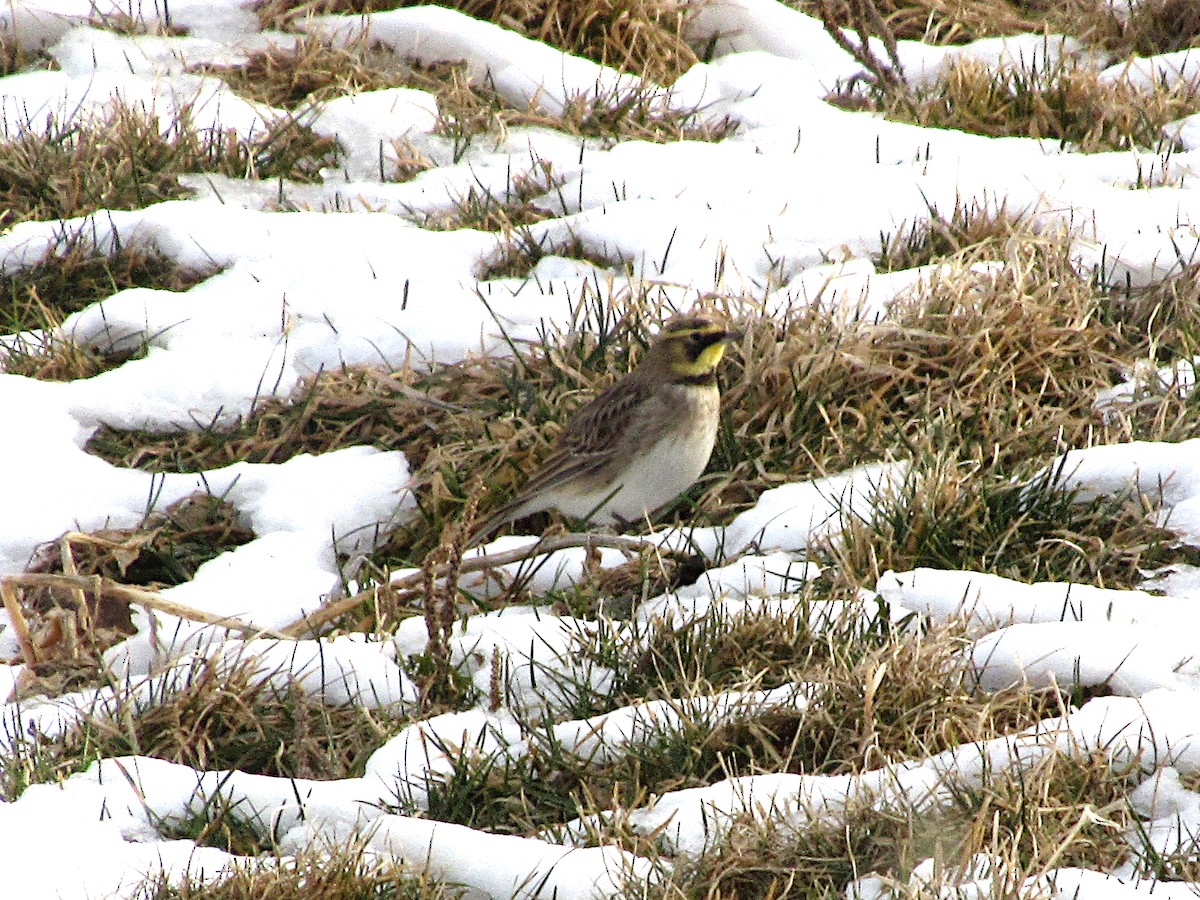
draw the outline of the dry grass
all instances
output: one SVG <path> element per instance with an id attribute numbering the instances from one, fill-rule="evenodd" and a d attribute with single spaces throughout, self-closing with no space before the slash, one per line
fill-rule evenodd
<path id="1" fill-rule="evenodd" d="M 113 8 L 103 11 L 93 6 L 89 20 L 89 25 L 126 35 L 182 36 L 187 30 L 172 24 L 169 3 L 152 2 L 144 7 L 131 5 L 125 10 Z"/>
<path id="2" fill-rule="evenodd" d="M 957 273 L 934 281 L 921 294 L 895 304 L 888 322 L 842 326 L 838 315 L 810 307 L 784 318 L 749 322 L 747 341 L 730 364 L 727 397 L 730 414 L 718 445 L 715 469 L 723 473 L 715 489 L 728 501 L 745 502 L 738 489 L 770 487 L 799 475 L 822 475 L 890 455 L 909 456 L 931 427 L 945 427 L 950 446 L 979 449 L 990 465 L 1010 471 L 1016 461 L 1039 457 L 1088 442 L 1096 424 L 1090 405 L 1095 390 L 1109 383 L 1118 348 L 1115 334 L 1098 320 L 1103 298 L 1070 270 L 1062 242 L 1025 233 L 1000 243 L 991 239 L 955 257 Z M 1007 266 L 995 276 L 964 271 L 970 262 L 994 259 L 1002 252 Z M 778 481 L 764 472 L 779 472 Z"/>
<path id="3" fill-rule="evenodd" d="M 155 116 L 118 104 L 107 115 L 96 120 L 48 124 L 43 131 L 28 130 L 11 139 L 0 141 L 0 229 L 27 220 L 48 220 L 86 215 L 101 209 L 134 209 L 189 194 L 178 182 L 178 175 L 196 172 L 211 172 L 235 177 L 316 180 L 319 169 L 333 159 L 335 144 L 331 139 L 320 137 L 293 119 L 280 119 L 264 134 L 245 141 L 231 131 L 216 132 L 195 128 L 187 113 L 163 127 Z"/>
<path id="4" fill-rule="evenodd" d="M 876 0 L 874 4 L 882 20 L 897 40 L 915 40 L 935 44 L 960 44 L 986 37 L 1041 31 L 1042 19 L 1022 7 L 1028 5 L 1008 0 Z M 840 27 L 853 28 L 861 21 L 862 0 L 784 0 L 788 5 L 814 16 L 836 22 Z"/>
<path id="5" fill-rule="evenodd" d="M 175 690 L 152 707 L 125 717 L 124 722 L 96 717 L 86 727 L 89 743 L 102 748 L 102 756 L 148 755 L 205 770 L 231 769 L 286 778 L 336 779 L 361 776 L 367 757 L 385 741 L 396 724 L 385 715 L 353 706 L 333 706 L 297 688 L 283 691 L 271 685 L 253 660 L 232 663 L 198 662 L 180 678 Z"/>
<path id="6" fill-rule="evenodd" d="M 470 754 L 460 757 L 452 774 L 431 792 L 428 813 L 434 818 L 503 833 L 532 834 L 575 816 L 621 815 L 668 792 L 707 785 L 728 777 L 778 772 L 837 775 L 855 774 L 903 760 L 918 759 L 972 741 L 990 739 L 1028 728 L 1061 711 L 1064 700 L 1052 692 L 1006 691 L 989 695 L 975 690 L 963 651 L 968 642 L 957 624 L 926 631 L 891 627 L 882 619 L 816 627 L 804 606 L 792 617 L 711 615 L 677 632 L 659 625 L 635 647 L 606 647 L 602 636 L 593 651 L 603 663 L 616 666 L 620 680 L 612 696 L 581 698 L 571 715 L 588 716 L 643 699 L 705 697 L 717 690 L 760 689 L 782 684 L 816 684 L 811 704 L 804 710 L 775 709 L 738 723 L 715 723 L 702 714 L 638 734 L 622 755 L 609 761 L 578 758 L 565 751 L 541 726 L 528 725 L 531 754 L 515 761 Z M 604 836 L 631 850 L 654 853 L 651 843 L 611 822 Z M 828 593 L 817 591 L 812 599 L 832 599 Z"/>
<path id="7" fill-rule="evenodd" d="M 355 44 L 348 47 L 335 47 L 309 36 L 303 36 L 290 48 L 276 46 L 251 54 L 244 65 L 198 67 L 198 71 L 221 78 L 233 90 L 248 99 L 278 107 L 292 109 L 345 95 L 406 85 L 412 77 L 412 68 L 385 50 Z"/>
<path id="8" fill-rule="evenodd" d="M 97 711 L 58 741 L 28 735 L 0 765 L 0 789 L 5 799 L 14 799 L 31 782 L 57 782 L 103 758 L 142 754 L 206 770 L 231 769 L 286 778 L 336 779 L 362 776 L 367 757 L 401 724 L 386 713 L 349 706 L 333 706 L 296 688 L 282 689 L 270 684 L 271 673 L 260 671 L 254 659 L 221 661 L 197 660 L 187 669 L 175 672 L 140 706 L 128 698 L 114 710 Z M 214 803 L 204 827 L 220 822 L 219 803 Z"/>
<path id="9" fill-rule="evenodd" d="M 94 376 L 117 368 L 126 362 L 144 355 L 145 347 L 132 350 L 107 351 L 80 345 L 70 340 L 61 338 L 52 332 L 42 332 L 33 336 L 23 337 L 0 355 L 0 367 L 5 373 L 49 381 L 70 381 Z"/>
<path id="10" fill-rule="evenodd" d="M 1102 0 L 1068 0 L 1064 3 L 1053 0 L 1022 0 L 1032 14 L 1044 16 L 1049 30 L 1073 35 L 1088 44 L 1102 48 L 1119 59 L 1134 55 L 1149 56 L 1200 46 L 1200 9 L 1190 0 L 1139 0 L 1125 17 L 1117 12 L 1118 8 Z"/>
<path id="11" fill-rule="evenodd" d="M 991 136 L 1012 136 L 1053 139 L 1084 152 L 1158 147 L 1163 145 L 1162 126 L 1200 110 L 1200 95 L 1194 86 L 1182 85 L 1145 92 L 1122 82 L 1103 82 L 1094 70 L 1075 68 L 1029 73 L 1012 70 L 997 73 L 977 63 L 959 62 L 931 88 L 917 93 L 914 99 L 893 97 L 880 105 L 888 115 L 926 127 L 950 128 Z"/>
<path id="12" fill-rule="evenodd" d="M 453 900 L 462 896 L 462 889 L 436 882 L 427 875 L 398 865 L 381 862 L 367 863 L 363 847 L 353 844 L 307 853 L 277 865 L 244 865 L 220 876 L 197 878 L 181 889 L 170 887 L 163 880 L 153 881 L 143 887 L 133 900 L 254 900 L 408 900 Z"/>
<path id="13" fill-rule="evenodd" d="M 734 129 L 732 121 L 702 122 L 691 111 L 667 109 L 652 83 L 640 90 L 606 96 L 591 93 L 571 98 L 564 113 L 552 117 L 533 108 L 519 109 L 507 105 L 486 80 L 470 79 L 462 62 L 450 59 L 427 65 L 399 59 L 386 50 L 358 41 L 344 47 L 332 47 L 307 36 L 290 49 L 278 48 L 254 54 L 246 65 L 203 70 L 223 78 L 235 90 L 250 99 L 291 108 L 345 94 L 398 86 L 427 90 L 437 96 L 441 121 L 435 133 L 454 139 L 457 160 L 476 134 L 502 134 L 507 128 L 521 126 L 551 127 L 573 135 L 602 138 L 660 141 L 683 140 L 719 140 Z M 624 0 L 605 5 L 565 4 L 540 18 L 535 3 L 516 4 L 530 23 L 538 22 L 538 39 L 548 39 L 540 31 L 578 31 L 582 40 L 603 40 L 611 29 L 629 28 L 651 40 L 660 30 L 647 15 L 682 17 L 682 10 L 660 0 Z M 674 60 L 646 61 L 635 47 L 627 50 L 630 70 L 657 83 L 667 83 L 695 62 L 695 57 L 678 38 L 677 26 L 672 47 L 658 54 L 669 53 Z M 487 4 L 493 9 L 467 10 L 486 19 L 491 13 L 511 29 L 517 20 L 499 4 Z M 318 11 L 304 6 L 303 13 Z"/>
<path id="14" fill-rule="evenodd" d="M 911 87 L 904 78 L 894 48 L 908 20 L 900 13 L 913 14 L 935 32 L 943 27 L 942 13 L 921 5 L 904 4 L 902 9 L 884 7 L 876 0 L 814 0 L 812 5 L 831 36 L 864 65 L 864 76 L 844 86 L 827 99 L 850 109 L 870 109 L 924 127 L 950 128 L 991 136 L 1017 136 L 1055 140 L 1084 152 L 1163 146 L 1162 126 L 1200 110 L 1200 94 L 1195 85 L 1183 84 L 1146 91 L 1125 84 L 1101 81 L 1098 67 L 1073 61 L 1045 68 L 996 68 L 968 60 L 958 61 L 931 86 Z M 1045 6 L 1045 26 L 1059 25 L 1067 33 L 1106 48 L 1116 59 L 1139 52 L 1165 52 L 1200 41 L 1200 15 L 1193 5 L 1174 0 L 1155 0 L 1124 20 L 1110 6 L 1085 0 Z M 867 35 L 881 37 L 888 52 L 886 61 L 866 46 Z M 1092 22 L 1092 28 L 1080 36 L 1078 22 Z M 955 13 L 973 8 L 972 4 L 956 4 Z M 959 22 L 954 16 L 949 32 L 957 33 Z M 1038 31 L 1027 23 L 1014 31 Z M 850 29 L 857 36 L 849 37 L 841 29 Z M 989 6 L 1006 8 L 999 1 Z"/>
<path id="15" fill-rule="evenodd" d="M 189 582 L 199 567 L 210 560 L 253 539 L 253 533 L 240 522 L 237 511 L 219 498 L 204 493 L 196 493 L 168 507 L 160 513 L 151 513 L 138 527 L 122 529 L 111 528 L 87 533 L 73 532 L 63 537 L 57 545 L 41 547 L 27 571 L 38 573 L 58 573 L 109 578 L 124 584 L 141 585 L 155 590 Z"/>
<path id="16" fill-rule="evenodd" d="M 435 4 L 458 10 L 475 18 L 498 23 L 504 27 L 567 52 L 668 84 L 697 62 L 695 54 L 681 36 L 687 8 L 669 0 L 613 0 L 601 3 L 566 0 L 460 0 Z M 417 4 L 393 0 L 263 0 L 254 8 L 266 28 L 286 28 L 298 19 L 313 15 L 350 14 L 388 10 Z"/>
<path id="17" fill-rule="evenodd" d="M 565 109 L 558 115 L 550 115 L 531 105 L 525 109 L 513 108 L 498 94 L 487 80 L 471 79 L 464 64 L 453 62 L 441 62 L 427 66 L 413 66 L 407 85 L 429 91 L 437 97 L 440 119 L 435 133 L 453 140 L 455 162 L 460 159 L 477 136 L 485 134 L 502 134 L 509 128 L 526 126 L 552 128 L 573 136 L 594 138 L 613 143 L 619 140 L 666 142 L 683 140 L 718 141 L 733 132 L 735 123 L 727 119 L 710 122 L 698 115 L 698 110 L 670 108 L 653 83 L 607 94 L 590 91 L 568 98 Z"/>
<path id="18" fill-rule="evenodd" d="M 0 31 L 0 78 L 19 72 L 36 69 L 52 69 L 57 67 L 57 63 L 42 51 L 36 51 L 21 47 L 19 43 L 12 35 L 7 32 Z"/>
<path id="19" fill-rule="evenodd" d="M 402 382 L 369 368 L 325 373 L 310 381 L 298 396 L 289 401 L 270 399 L 260 402 L 253 417 L 228 430 L 205 429 L 164 434 L 118 430 L 102 425 L 88 444 L 89 451 L 119 466 L 158 472 L 197 472 L 230 464 L 240 460 L 258 463 L 282 462 L 302 453 L 320 453 L 347 446 L 370 444 L 386 449 L 403 448 L 418 460 L 435 439 L 423 417 L 433 414 L 417 397 L 411 399 L 399 390 Z M 413 409 L 421 411 L 415 419 L 405 419 L 402 414 Z"/>
<path id="20" fill-rule="evenodd" d="M 337 779 L 362 776 L 367 756 L 382 744 L 399 724 L 386 714 L 353 706 L 334 706 L 295 687 L 285 690 L 270 683 L 272 673 L 261 671 L 255 659 L 195 660 L 187 670 L 171 672 L 166 682 L 149 701 L 137 707 L 131 700 L 115 714 L 96 712 L 56 747 L 64 760 L 81 757 L 85 766 L 91 759 L 130 755 L 147 755 L 204 770 L 230 769 L 285 778 Z"/>
<path id="21" fill-rule="evenodd" d="M 811 706 L 801 715 L 784 716 L 772 734 L 768 749 L 749 756 L 745 753 L 722 753 L 720 762 L 727 774 L 738 775 L 777 771 L 833 775 L 854 774 L 904 760 L 924 758 L 966 742 L 986 740 L 1026 728 L 1058 712 L 1058 695 L 1018 690 L 987 694 L 975 690 L 963 653 L 970 642 L 958 623 L 927 630 L 898 628 L 878 618 L 864 624 L 851 620 L 815 626 L 805 604 L 785 618 L 757 615 L 710 615 L 684 628 L 655 627 L 636 660 L 621 667 L 618 696 L 630 703 L 640 697 L 661 698 L 702 695 L 715 691 L 771 688 L 788 684 L 817 684 Z M 810 601 L 831 600 L 854 606 L 855 590 L 844 585 L 832 589 L 808 586 L 803 596 Z"/>
<path id="22" fill-rule="evenodd" d="M 845 897 L 848 884 L 865 875 L 879 874 L 903 896 L 929 898 L 941 896 L 934 887 L 908 881 L 916 865 L 927 859 L 934 859 L 934 876 L 953 886 L 977 853 L 989 854 L 997 867 L 988 897 L 1017 899 L 1031 895 L 1023 883 L 1061 865 L 1110 871 L 1130 854 L 1124 832 L 1134 818 L 1124 798 L 1131 785 L 1126 773 L 1115 771 L 1103 758 L 1050 753 L 1034 767 L 1002 773 L 980 788 L 957 791 L 952 806 L 939 810 L 917 810 L 894 803 L 874 806 L 862 801 L 846 811 L 844 823 L 815 821 L 803 826 L 761 821 L 747 815 L 735 822 L 727 838 L 699 859 L 680 867 L 652 896 L 680 900 L 695 897 L 771 898 L 775 900 Z"/>
<path id="23" fill-rule="evenodd" d="M 6 276 L 0 288 L 0 333 L 24 334 L 0 355 L 0 371 L 46 380 L 63 381 L 90 377 L 142 354 L 144 349 L 115 351 L 102 347 L 82 346 L 61 335 L 58 330 L 67 316 L 130 286 L 183 292 L 214 274 L 216 269 L 200 272 L 182 268 L 155 253 L 135 248 L 123 248 L 111 255 L 98 255 L 78 233 L 63 236 L 54 251 L 38 264 Z"/>
<path id="24" fill-rule="evenodd" d="M 526 278 L 543 258 L 552 256 L 586 261 L 603 270 L 614 269 L 628 276 L 632 276 L 632 267 L 623 260 L 611 260 L 588 251 L 580 239 L 574 237 L 559 241 L 551 241 L 537 237 L 527 226 L 517 226 L 509 231 L 506 242 L 498 254 L 484 265 L 477 274 L 480 280 Z"/>
<path id="25" fill-rule="evenodd" d="M 791 6 L 849 29 L 873 20 L 861 14 L 864 4 L 874 5 L 889 32 L 897 39 L 908 39 L 937 44 L 960 44 L 987 37 L 1025 33 L 1064 33 L 1121 58 L 1134 54 L 1147 56 L 1200 45 L 1200 12 L 1191 0 L 1141 0 L 1127 17 L 1120 16 L 1113 5 L 1103 0 L 784 0 Z M 867 28 L 878 37 L 880 29 Z"/>
<path id="26" fill-rule="evenodd" d="M 343 95 L 392 87 L 408 87 L 427 91 L 437 98 L 440 119 L 434 133 L 451 140 L 453 160 L 459 161 L 480 135 L 502 136 L 510 127 L 550 127 L 572 135 L 613 141 L 621 139 L 656 141 L 693 140 L 719 140 L 734 129 L 733 121 L 706 122 L 692 110 L 669 109 L 653 84 L 608 96 L 591 92 L 570 98 L 561 115 L 548 115 L 532 105 L 523 109 L 509 106 L 486 79 L 472 79 L 461 61 L 447 60 L 425 65 L 400 59 L 385 49 L 360 40 L 343 47 L 332 47 L 312 37 L 303 37 L 291 49 L 277 48 L 253 54 L 245 65 L 202 68 L 198 70 L 223 78 L 231 88 L 249 99 L 295 109 Z M 405 170 L 404 178 L 428 167 L 428 162 Z M 420 162 L 420 155 L 414 152 L 414 162 Z"/>
<path id="27" fill-rule="evenodd" d="M 535 243 L 521 238 L 528 235 L 527 226 L 554 217 L 552 213 L 537 202 L 538 198 L 558 187 L 562 182 L 555 174 L 551 163 L 543 161 L 524 174 L 512 175 L 503 197 L 482 186 L 472 186 L 465 195 L 457 199 L 450 210 L 439 214 L 413 212 L 412 216 L 425 229 L 444 231 L 466 228 L 507 233 L 514 245 Z M 519 258 L 519 251 L 515 251 L 511 257 Z"/>

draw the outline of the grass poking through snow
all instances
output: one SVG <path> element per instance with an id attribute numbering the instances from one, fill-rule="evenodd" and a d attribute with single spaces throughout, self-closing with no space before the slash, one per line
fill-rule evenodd
<path id="1" fill-rule="evenodd" d="M 284 117 L 271 124 L 265 132 L 244 140 L 231 131 L 214 131 L 195 127 L 187 110 L 172 122 L 162 122 L 155 116 L 118 104 L 102 117 L 62 122 L 51 120 L 40 130 L 30 130 L 0 143 L 0 229 L 27 220 L 43 221 L 91 214 L 101 209 L 136 209 L 165 200 L 189 196 L 177 178 L 184 173 L 209 172 L 235 177 L 284 178 L 302 181 L 316 180 L 319 168 L 335 159 L 334 141 L 320 137 L 295 119 Z"/>

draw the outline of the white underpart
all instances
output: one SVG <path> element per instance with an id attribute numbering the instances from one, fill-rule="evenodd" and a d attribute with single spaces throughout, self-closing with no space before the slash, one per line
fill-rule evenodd
<path id="1" fill-rule="evenodd" d="M 696 424 L 700 435 L 672 433 L 656 444 L 646 453 L 636 458 L 619 486 L 612 485 L 587 494 L 564 491 L 553 491 L 541 508 L 554 507 L 567 516 L 607 524 L 617 524 L 641 520 L 685 491 L 698 479 L 706 467 L 715 443 L 718 421 L 717 416 L 705 416 L 702 424 Z"/>

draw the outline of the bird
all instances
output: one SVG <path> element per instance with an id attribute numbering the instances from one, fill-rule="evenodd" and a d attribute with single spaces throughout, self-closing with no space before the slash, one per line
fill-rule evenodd
<path id="1" fill-rule="evenodd" d="M 663 323 L 639 365 L 576 412 L 558 438 L 550 454 L 517 495 L 490 514 L 469 539 L 466 546 L 474 547 L 504 525 L 552 508 L 568 517 L 598 524 L 622 526 L 645 518 L 689 488 L 705 470 L 714 447 L 719 423 L 720 397 L 716 374 L 728 344 L 744 337 L 716 315 L 705 313 L 676 315 Z"/>

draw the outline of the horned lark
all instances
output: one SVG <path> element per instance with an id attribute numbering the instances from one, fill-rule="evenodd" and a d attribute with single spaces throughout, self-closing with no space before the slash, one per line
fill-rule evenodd
<path id="1" fill-rule="evenodd" d="M 621 524 L 643 519 L 690 487 L 705 469 L 713 448 L 718 427 L 720 399 L 715 373 L 728 341 L 742 337 L 711 315 L 681 315 L 665 322 L 639 366 L 578 411 L 558 438 L 552 453 L 517 496 L 492 513 L 470 538 L 469 546 L 477 543 L 505 524 L 553 507 L 568 517 L 606 524 Z"/>

